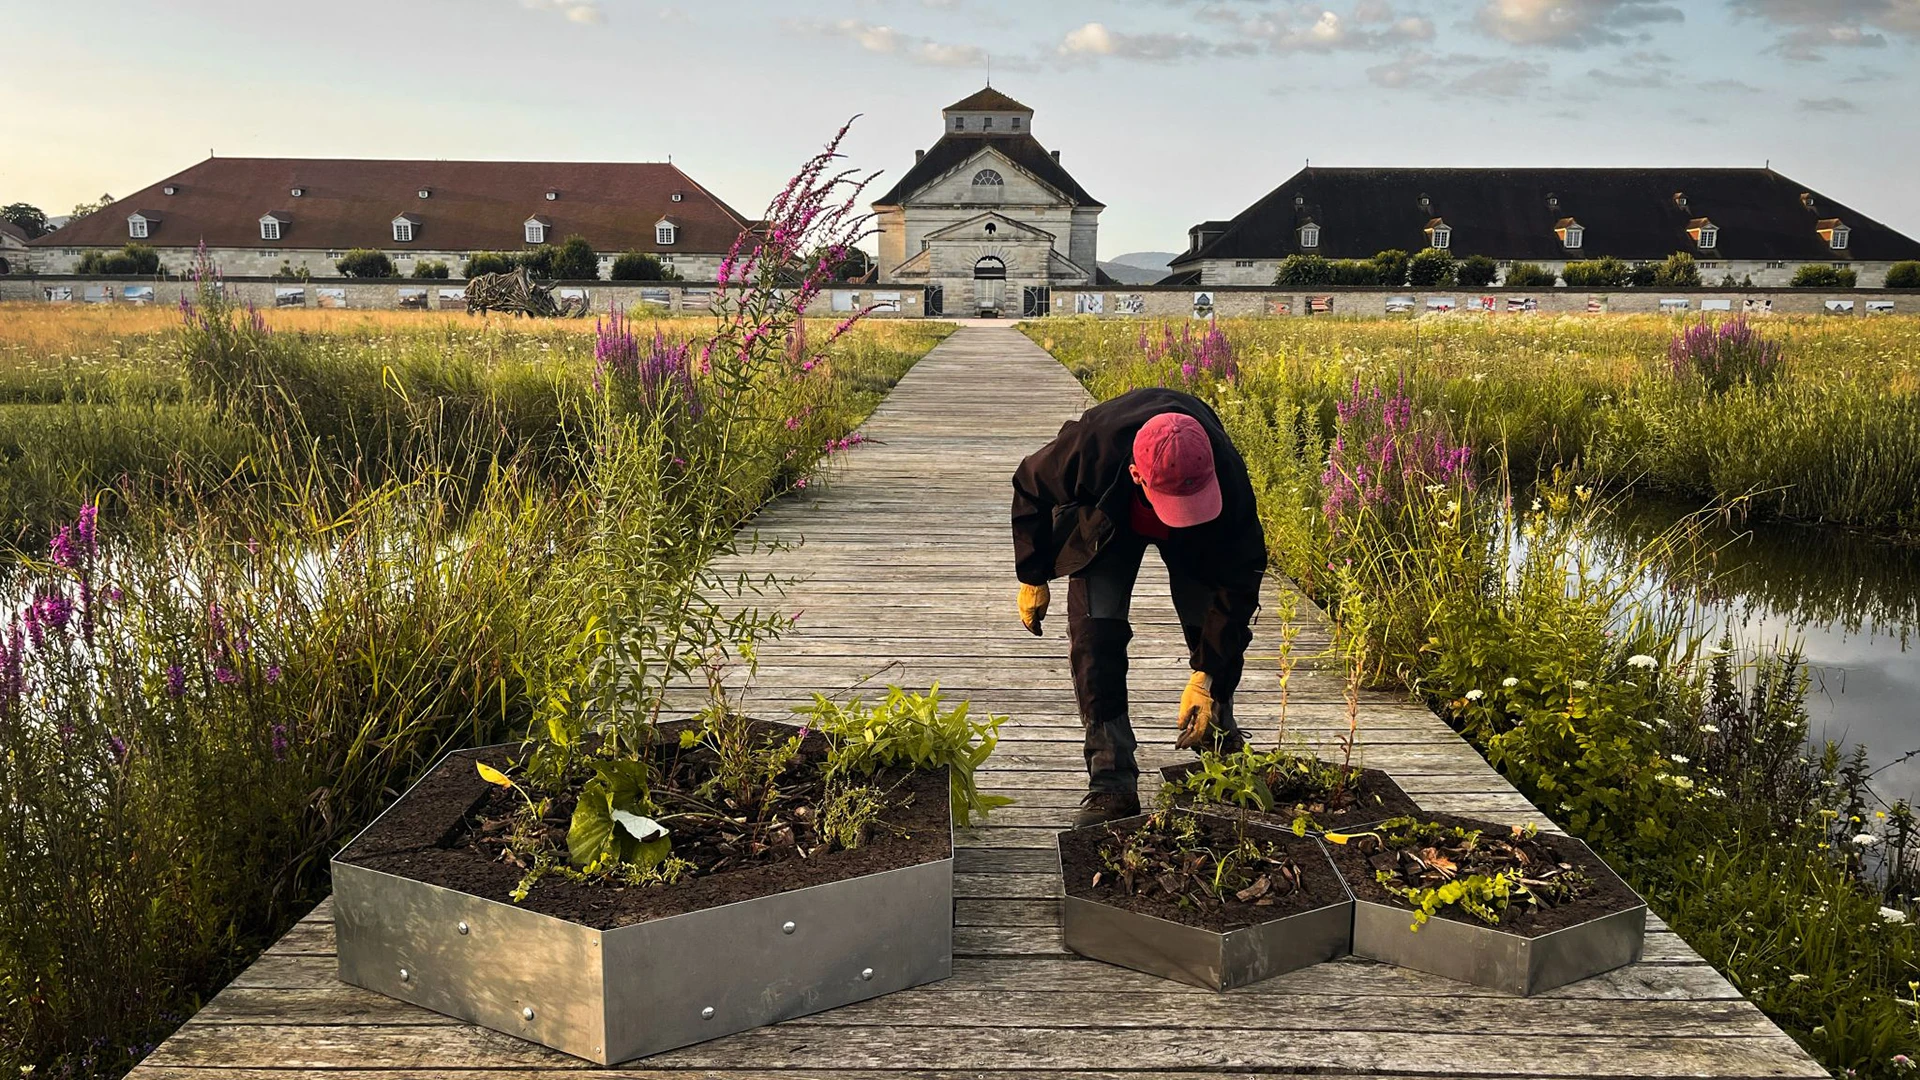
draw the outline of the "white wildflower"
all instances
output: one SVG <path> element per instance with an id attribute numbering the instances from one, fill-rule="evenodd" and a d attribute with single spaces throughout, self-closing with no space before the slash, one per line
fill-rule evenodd
<path id="1" fill-rule="evenodd" d="M 1881 920 L 1895 925 L 1907 922 L 1907 914 L 1899 909 L 1888 907 L 1880 907 L 1878 913 Z"/>
<path id="2" fill-rule="evenodd" d="M 1457 514 L 1460 509 L 1460 503 L 1456 500 L 1450 500 L 1447 505 L 1446 509 L 1448 514 Z"/>
<path id="3" fill-rule="evenodd" d="M 1694 786 L 1694 782 L 1691 778 L 1684 776 L 1672 776 L 1669 781 L 1675 786 L 1683 790 L 1691 790 Z"/>
<path id="4" fill-rule="evenodd" d="M 1796 973 L 1789 976 L 1790 981 L 1797 983 L 1807 981 L 1810 979 L 1809 975 L 1802 973 Z"/>
<path id="5" fill-rule="evenodd" d="M 1589 689 L 1590 685 L 1589 681 L 1576 679 L 1572 681 L 1571 685 L 1574 690 L 1579 691 L 1584 691 Z"/>
<path id="6" fill-rule="evenodd" d="M 1708 723 L 1700 725 L 1700 729 L 1703 733 L 1712 734 L 1718 734 L 1722 730 L 1712 724 Z"/>
<path id="7" fill-rule="evenodd" d="M 1464 696 L 1467 701 L 1476 702 L 1484 698 L 1484 692 L 1478 689 L 1474 689 L 1466 692 Z"/>
<path id="8" fill-rule="evenodd" d="M 1440 494 L 1446 490 L 1445 485 L 1437 484 L 1430 484 L 1425 487 L 1425 491 L 1429 494 Z"/>
<path id="9" fill-rule="evenodd" d="M 1861 833 L 1851 837 L 1851 842 L 1858 847 L 1872 847 L 1880 842 L 1879 838 L 1869 833 Z"/>
<path id="10" fill-rule="evenodd" d="M 1658 668 L 1658 661 L 1652 656 L 1645 654 L 1637 654 L 1628 658 L 1626 662 L 1628 666 L 1641 669 L 1650 670 Z"/>
<path id="11" fill-rule="evenodd" d="M 1678 754 L 1671 755 L 1671 760 L 1677 764 L 1685 765 L 1690 763 L 1690 758 L 1686 756 Z"/>
<path id="12" fill-rule="evenodd" d="M 1532 511 L 1537 512 L 1543 509 L 1543 503 L 1536 497 L 1532 502 L 1531 507 Z"/>
<path id="13" fill-rule="evenodd" d="M 1501 687 L 1510 689 L 1516 687 L 1520 681 L 1515 677 L 1510 676 L 1502 680 Z"/>

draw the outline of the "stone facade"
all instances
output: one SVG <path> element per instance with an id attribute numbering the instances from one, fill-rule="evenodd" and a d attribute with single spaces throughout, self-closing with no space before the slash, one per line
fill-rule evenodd
<path id="1" fill-rule="evenodd" d="M 1756 261 L 1701 259 L 1698 263 L 1703 286 L 1718 286 L 1729 275 L 1743 287 L 1750 277 L 1753 288 L 1767 289 L 1788 287 L 1796 271 L 1804 264 L 1782 260 Z M 1280 263 L 1280 259 L 1204 259 L 1183 267 L 1184 271 L 1199 268 L 1201 284 L 1206 287 L 1235 286 L 1273 286 Z M 1893 261 L 1851 261 L 1832 263 L 1838 267 L 1852 268 L 1857 274 L 1857 286 L 1865 288 L 1882 287 Z M 1564 268 L 1565 261 L 1542 260 L 1538 264 L 1557 274 Z"/>
<path id="2" fill-rule="evenodd" d="M 324 249 L 219 247 L 207 251 L 222 274 L 231 277 L 331 278 L 338 275 L 336 261 L 347 253 L 343 250 Z M 453 278 L 460 277 L 465 264 L 476 252 L 408 249 L 385 249 L 400 276 L 410 276 L 419 262 L 444 262 Z M 723 254 L 661 254 L 663 264 L 673 267 L 686 282 L 705 283 L 713 281 Z M 35 257 L 33 271 L 43 274 L 73 274 L 88 247 L 37 247 L 30 250 Z M 190 272 L 197 253 L 194 249 L 173 246 L 156 248 L 164 274 L 183 276 Z M 619 253 L 599 253 L 599 276 L 605 279 Z M 112 252 L 119 248 L 98 249 Z"/>
<path id="3" fill-rule="evenodd" d="M 1681 289 L 1637 288 L 1610 290 L 1555 288 L 1532 289 L 1499 287 L 1435 289 L 1222 287 L 1110 286 L 1054 291 L 1049 308 L 1052 315 L 1094 314 L 1103 317 L 1185 318 L 1278 316 L 1287 317 L 1526 317 L 1539 315 L 1752 313 L 1758 315 L 1820 315 L 1859 317 L 1887 314 L 1920 315 L 1920 291 L 1784 289 Z"/>
<path id="4" fill-rule="evenodd" d="M 879 232 L 877 271 L 881 282 L 931 286 L 946 315 L 1021 314 L 1044 299 L 1047 289 L 1094 284 L 1097 279 L 1098 218 L 1104 207 L 1085 193 L 1060 166 L 1057 152 L 1046 151 L 1032 136 L 1032 110 L 989 88 L 943 110 L 943 135 L 931 150 L 921 152 L 901 183 L 874 204 Z"/>

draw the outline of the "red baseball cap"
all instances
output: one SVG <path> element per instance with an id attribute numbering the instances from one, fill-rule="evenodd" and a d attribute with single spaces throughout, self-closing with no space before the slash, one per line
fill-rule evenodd
<path id="1" fill-rule="evenodd" d="M 1214 520 L 1222 510 L 1222 495 L 1216 476 L 1214 456 L 1208 433 L 1196 419 L 1183 413 L 1167 412 L 1152 417 L 1139 431 L 1133 444 L 1133 463 L 1148 502 L 1158 518 L 1169 527 L 1190 527 Z"/>

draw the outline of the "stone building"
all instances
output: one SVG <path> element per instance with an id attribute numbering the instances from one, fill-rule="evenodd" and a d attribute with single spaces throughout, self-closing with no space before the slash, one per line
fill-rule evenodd
<path id="1" fill-rule="evenodd" d="M 26 232 L 8 220 L 0 219 L 0 275 L 12 273 L 24 273 L 29 270 L 28 249 L 29 242 Z"/>
<path id="2" fill-rule="evenodd" d="M 625 251 L 653 252 L 686 279 L 711 278 L 719 262 L 750 222 L 672 164 L 251 158 L 209 158 L 32 242 L 36 269 L 46 273 L 71 273 L 88 250 L 113 250 L 133 241 L 157 248 L 165 271 L 184 272 L 203 242 L 224 273 L 239 276 L 287 273 L 335 277 L 335 261 L 353 247 L 383 250 L 404 277 L 421 261 L 443 261 L 455 277 L 476 251 L 526 251 L 580 234 L 600 256 L 602 277 L 613 259 Z"/>
<path id="3" fill-rule="evenodd" d="M 928 314 L 1040 314 L 1046 312 L 1051 287 L 1095 285 L 1101 278 L 1096 262 L 1098 217 L 1104 206 L 1087 193 L 1060 164 L 1059 151 L 1047 151 L 1032 133 L 1034 111 L 989 86 L 943 109 L 943 134 L 887 193 L 873 203 L 880 233 L 877 266 L 880 282 L 928 286 Z"/>
<path id="4" fill-rule="evenodd" d="M 1786 285 L 1800 266 L 1818 262 L 1855 269 L 1860 286 L 1881 286 L 1891 263 L 1920 258 L 1920 242 L 1769 169 L 1615 169 L 1325 168 L 1307 167 L 1230 221 L 1205 221 L 1189 230 L 1189 248 L 1174 259 L 1164 285 L 1270 285 L 1282 259 L 1291 254 L 1318 254 L 1330 259 L 1366 259 L 1385 249 L 1447 248 L 1459 256 L 1486 255 L 1500 263 L 1533 262 L 1558 272 L 1567 262 L 1613 256 L 1631 262 L 1658 262 L 1679 251 L 1697 259 L 1703 284 Z"/>

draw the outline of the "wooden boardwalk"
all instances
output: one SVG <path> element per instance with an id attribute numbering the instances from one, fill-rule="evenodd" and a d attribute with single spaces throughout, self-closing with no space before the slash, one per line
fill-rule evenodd
<path id="1" fill-rule="evenodd" d="M 931 352 L 876 411 L 866 429 L 877 443 L 849 453 L 825 487 L 771 507 L 755 524 L 763 535 L 805 536 L 804 545 L 756 564 L 805 577 L 786 597 L 800 615 L 797 633 L 767 649 L 750 700 L 761 713 L 867 678 L 942 688 L 1011 717 L 983 785 L 1018 802 L 958 839 L 954 977 L 937 984 L 657 1056 L 627 1068 L 605 1069 L 336 982 L 329 908 L 324 903 L 151 1056 L 135 1080 L 270 1080 L 323 1074 L 341 1080 L 516 1080 L 629 1077 L 1068 1080 L 1157 1076 L 1210 1080 L 1251 1073 L 1354 1077 L 1819 1077 L 1828 1075 L 1657 920 L 1651 922 L 1643 963 L 1527 1000 L 1502 997 L 1465 985 L 1356 959 L 1324 964 L 1221 996 L 1082 959 L 1060 948 L 1053 838 L 1084 790 L 1078 722 L 1066 662 L 1064 588 L 1042 639 L 1030 638 L 1016 623 L 1007 515 L 1012 467 L 1090 402 L 1065 370 L 1011 328 L 968 326 Z M 1361 723 L 1361 759 L 1392 771 L 1423 807 L 1514 821 L 1543 819 L 1510 785 L 1428 710 L 1387 695 L 1368 694 Z M 1132 688 L 1144 770 L 1174 761 L 1171 718 L 1185 677 L 1184 651 L 1156 559 L 1149 558 L 1137 595 Z M 1276 713 L 1278 620 L 1269 599 L 1236 711 L 1253 735 Z M 1332 674 L 1296 673 L 1291 725 L 1323 740 L 1343 726 L 1341 686 Z M 1315 651 L 1327 640 L 1317 614 L 1303 609 L 1302 650 Z"/>

